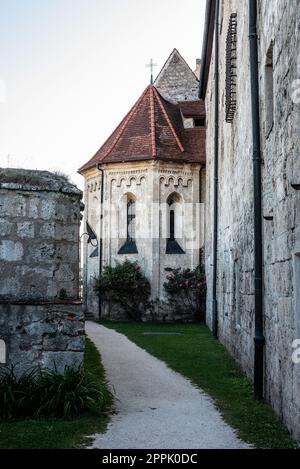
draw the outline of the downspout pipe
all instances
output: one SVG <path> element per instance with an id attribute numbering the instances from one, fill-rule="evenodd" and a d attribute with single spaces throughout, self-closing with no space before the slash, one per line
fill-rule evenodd
<path id="1" fill-rule="evenodd" d="M 100 202 L 100 230 L 99 251 L 99 276 L 100 276 L 102 272 L 103 256 L 103 209 L 104 189 L 103 185 L 104 181 L 104 171 L 100 163 L 97 164 L 97 168 L 101 173 L 101 181 Z M 99 294 L 98 311 L 99 319 L 101 319 L 102 313 L 102 304 L 100 295 Z"/>
<path id="2" fill-rule="evenodd" d="M 202 49 L 201 62 L 200 74 L 199 95 L 199 99 L 205 99 L 205 90 L 204 92 L 205 84 L 205 78 L 206 72 L 209 67 L 210 63 L 207 63 L 207 49 L 209 41 L 210 25 L 210 20 L 212 12 L 214 5 L 214 0 L 207 0 L 206 9 L 205 25 L 203 41 Z"/>
<path id="3" fill-rule="evenodd" d="M 218 338 L 218 312 L 217 289 L 217 278 L 218 256 L 218 216 L 219 176 L 218 177 L 219 171 L 219 0 L 216 0 L 215 23 L 215 55 L 214 59 L 215 63 L 215 86 L 214 93 L 215 97 L 214 136 L 214 188 L 213 217 L 213 268 L 212 291 L 212 330 L 214 338 Z"/>
<path id="4" fill-rule="evenodd" d="M 258 52 L 257 19 L 257 0 L 249 0 L 249 35 L 250 57 L 251 100 L 253 152 L 253 184 L 254 226 L 254 264 L 255 286 L 255 325 L 254 348 L 254 398 L 262 401 L 264 392 L 264 351 L 265 339 L 263 329 L 263 259 L 262 236 L 262 186 L 261 163 L 262 165 L 260 137 L 259 87 Z"/>
<path id="5" fill-rule="evenodd" d="M 88 310 L 87 304 L 88 306 L 88 248 L 86 245 L 84 253 L 84 273 L 83 292 L 83 296 L 84 302 L 83 300 L 84 310 L 85 316 Z M 87 221 L 88 207 L 88 200 L 87 185 L 87 181 L 85 181 L 85 192 L 86 190 L 85 197 L 85 218 Z"/>

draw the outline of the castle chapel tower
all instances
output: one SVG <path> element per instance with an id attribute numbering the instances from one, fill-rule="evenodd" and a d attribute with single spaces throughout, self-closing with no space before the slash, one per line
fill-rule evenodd
<path id="1" fill-rule="evenodd" d="M 93 292 L 93 279 L 104 266 L 128 259 L 137 261 L 150 281 L 152 300 L 164 299 L 163 283 L 166 277 L 166 268 L 171 267 L 195 268 L 200 263 L 200 253 L 203 242 L 200 235 L 204 230 L 199 204 L 204 202 L 205 186 L 205 110 L 203 102 L 198 99 L 198 79 L 175 48 L 153 84 L 148 86 L 123 120 L 99 150 L 79 171 L 85 179 L 85 220 L 95 233 L 97 239 L 88 244 L 84 243 L 84 290 L 87 311 L 98 318 L 98 299 Z M 107 304 L 102 310 L 102 315 L 112 317 L 113 313 Z"/>

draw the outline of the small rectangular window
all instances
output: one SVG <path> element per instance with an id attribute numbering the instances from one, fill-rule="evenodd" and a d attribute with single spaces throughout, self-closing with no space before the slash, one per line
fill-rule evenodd
<path id="1" fill-rule="evenodd" d="M 195 118 L 194 121 L 194 126 L 197 127 L 205 127 L 205 118 Z"/>
<path id="2" fill-rule="evenodd" d="M 4 340 L 2 339 L 0 339 L 0 364 L 6 364 L 6 344 Z"/>

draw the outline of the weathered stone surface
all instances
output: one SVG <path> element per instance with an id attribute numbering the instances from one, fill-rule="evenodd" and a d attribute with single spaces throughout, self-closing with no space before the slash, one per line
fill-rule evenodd
<path id="1" fill-rule="evenodd" d="M 61 305 L 41 304 L 32 305 L 0 304 L 0 338 L 4 340 L 6 347 L 6 366 L 14 365 L 17 373 L 21 373 L 28 369 L 36 366 L 53 367 L 55 362 L 60 372 L 64 367 L 73 363 L 77 366 L 82 363 L 85 342 L 84 327 L 84 318 L 81 303 Z"/>
<path id="2" fill-rule="evenodd" d="M 290 91 L 293 81 L 300 78 L 299 58 L 300 38 L 299 32 L 300 14 L 298 1 L 263 0 L 259 3 L 259 18 L 258 22 L 261 125 L 263 196 L 263 216 L 272 216 L 273 220 L 263 220 L 264 280 L 264 327 L 266 339 L 265 356 L 265 388 L 266 398 L 291 430 L 296 439 L 300 440 L 299 418 L 300 414 L 300 382 L 296 380 L 299 366 L 292 362 L 292 341 L 300 336 L 300 297 L 299 292 L 300 272 L 298 268 L 300 247 L 299 242 L 299 193 L 291 187 L 292 182 L 299 181 L 300 121 L 299 104 L 293 100 Z M 221 25 L 220 46 L 220 101 L 219 106 L 220 120 L 219 215 L 218 246 L 218 288 L 219 334 L 221 340 L 235 357 L 249 376 L 253 378 L 254 294 L 253 193 L 252 134 L 249 62 L 248 11 L 247 1 L 229 0 L 221 3 L 220 21 Z M 207 120 L 207 170 L 206 243 L 205 247 L 208 288 L 207 317 L 210 324 L 212 316 L 212 250 L 214 154 L 214 69 L 215 57 L 212 56 L 206 100 Z M 237 110 L 232 124 L 225 123 L 225 104 L 226 37 L 230 14 L 237 12 Z M 267 133 L 266 72 L 266 58 L 272 40 L 273 41 L 274 121 L 272 129 Z"/>
<path id="3" fill-rule="evenodd" d="M 81 192 L 63 177 L 43 171 L 33 171 L 0 169 L 0 209 L 3 214 L 0 219 L 0 256 L 1 264 L 0 299 L 18 298 L 23 299 L 43 299 L 51 300 L 57 298 L 61 289 L 66 289 L 68 299 L 76 299 L 78 293 L 79 231 L 81 204 Z"/>
<path id="4" fill-rule="evenodd" d="M 67 351 L 62 354 L 59 352 L 50 351 L 44 353 L 42 360 L 42 366 L 49 369 L 57 369 L 58 372 L 62 373 L 66 367 L 74 367 L 76 368 L 82 366 L 84 354 L 82 350 L 81 352 Z"/>
<path id="5" fill-rule="evenodd" d="M 164 98 L 170 102 L 174 102 L 190 100 L 197 100 L 199 92 L 199 82 L 196 76 L 185 61 L 178 51 L 174 49 L 155 81 L 154 84 L 157 89 Z"/>
<path id="6" fill-rule="evenodd" d="M 1 218 L 0 221 L 0 236 L 3 237 L 10 234 L 13 226 L 13 224 L 9 222 L 9 221 L 4 218 Z"/>
<path id="7" fill-rule="evenodd" d="M 17 223 L 17 233 L 20 238 L 34 238 L 35 233 L 34 232 L 34 224 L 31 222 L 23 222 L 21 223 Z"/>
<path id="8" fill-rule="evenodd" d="M 82 207 L 81 192 L 64 178 L 47 172 L 20 170 L 0 170 L 0 295 L 0 337 L 5 343 L 5 365 L 9 366 L 14 365 L 17 373 L 21 373 L 28 369 L 36 366 L 49 367 L 57 366 L 58 370 L 62 372 L 66 365 L 80 365 L 83 359 L 84 343 L 84 319 L 81 304 L 78 300 L 79 274 L 79 229 Z M 62 288 L 68 299 L 62 304 L 59 299 Z"/>
<path id="9" fill-rule="evenodd" d="M 0 242 L 0 260 L 4 262 L 11 262 L 22 261 L 23 257 L 23 246 L 21 242 L 2 239 Z"/>

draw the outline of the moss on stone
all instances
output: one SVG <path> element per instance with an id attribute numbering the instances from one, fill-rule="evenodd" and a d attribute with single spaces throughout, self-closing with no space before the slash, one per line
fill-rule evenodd
<path id="1" fill-rule="evenodd" d="M 54 172 L 54 173 L 46 171 L 22 169 L 16 168 L 0 168 L 0 187 L 11 189 L 34 190 L 41 190 L 57 192 L 74 193 L 79 194 L 81 191 L 74 185 L 70 182 L 68 176 L 67 176 L 60 172 Z"/>

